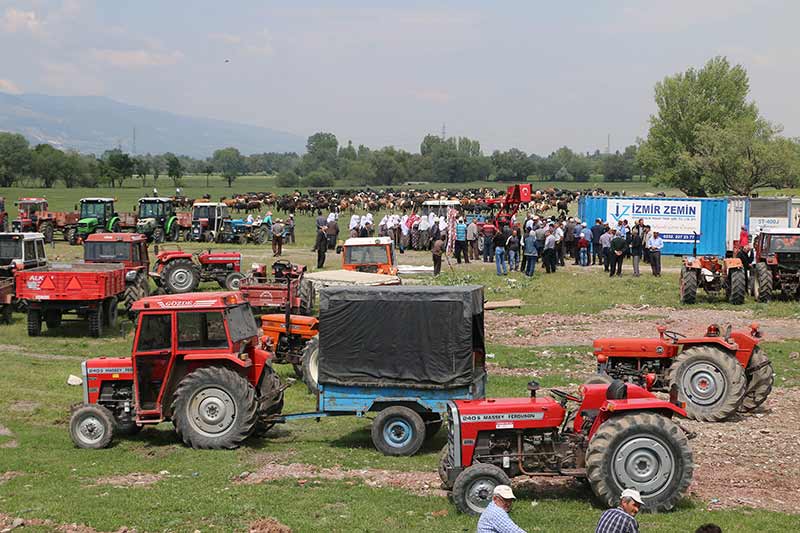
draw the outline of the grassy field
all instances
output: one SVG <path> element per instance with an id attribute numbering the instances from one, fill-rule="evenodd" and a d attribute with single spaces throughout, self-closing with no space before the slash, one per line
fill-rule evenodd
<path id="1" fill-rule="evenodd" d="M 297 422 L 275 428 L 266 439 L 252 439 L 237 451 L 194 451 L 179 444 L 169 423 L 147 429 L 134 438 L 117 440 L 111 449 L 92 451 L 74 449 L 67 432 L 68 406 L 81 400 L 81 389 L 65 385 L 68 374 L 80 374 L 80 362 L 87 357 L 128 355 L 132 326 L 126 321 L 100 339 L 89 339 L 86 324 L 76 322 L 33 339 L 26 335 L 23 315 L 15 314 L 13 325 L 0 325 L 0 357 L 5 365 L 0 377 L 0 515 L 88 525 L 100 531 L 114 531 L 124 526 L 142 531 L 244 531 L 259 518 L 272 517 L 298 531 L 474 531 L 477 519 L 457 514 L 452 504 L 439 494 L 422 495 L 397 488 L 377 488 L 362 479 L 364 471 L 412 472 L 423 478 L 435 472 L 438 452 L 447 438 L 442 432 L 414 458 L 387 458 L 372 448 L 368 420 L 349 417 Z M 538 272 L 532 281 L 519 275 L 497 277 L 493 266 L 481 263 L 449 267 L 436 283 L 451 284 L 474 283 L 484 285 L 488 299 L 522 298 L 524 305 L 515 311 L 522 325 L 543 314 L 575 318 L 622 304 L 682 308 L 678 300 L 678 261 L 668 258 L 664 277 L 608 279 L 600 269 L 567 268 L 547 277 Z M 534 376 L 545 387 L 572 388 L 581 372 L 592 371 L 591 338 L 571 346 L 515 347 L 491 343 L 489 362 L 499 370 L 489 377 L 489 396 L 523 396 L 527 381 Z M 602 510 L 585 487 L 570 483 L 553 487 L 525 484 L 512 515 L 527 531 L 592 531 Z M 729 531 L 799 531 L 800 517 L 746 508 L 707 511 L 707 502 L 689 496 L 674 513 L 639 516 L 643 531 L 692 531 L 701 523 L 713 521 Z M 52 209 L 68 209 L 82 196 L 116 195 L 123 211 L 147 190 L 130 187 L 117 190 L 7 189 L 0 193 L 7 198 L 43 194 L 50 198 Z M 307 465 L 344 472 L 342 479 L 286 478 L 255 484 L 238 483 L 243 473 L 263 471 L 270 463 Z M 775 367 L 778 387 L 800 387 L 796 352 L 800 351 L 800 340 L 768 342 L 764 345 Z M 298 244 L 287 248 L 286 258 L 311 265 L 315 254 L 309 251 L 313 234 L 313 217 L 298 217 Z M 749 301 L 739 309 L 752 310 L 756 316 L 800 319 L 800 304 L 787 302 L 757 304 Z M 285 412 L 306 411 L 316 406 L 301 383 L 287 390 Z M 235 183 L 234 191 L 272 189 L 270 177 L 243 177 Z M 60 242 L 48 250 L 51 258 L 78 259 L 83 249 Z M 268 247 L 242 247 L 246 263 L 272 261 Z M 205 177 L 189 177 L 183 187 L 190 197 L 205 192 Z M 407 253 L 398 257 L 403 264 L 430 264 L 428 253 Z M 695 308 L 734 310 L 729 304 L 702 300 Z M 152 483 L 126 486 L 131 474 L 150 474 Z M 222 184 L 209 188 L 212 196 L 231 194 Z M 329 253 L 327 268 L 337 268 L 341 257 Z M 56 526 L 26 526 L 23 531 L 52 531 Z M 291 378 L 291 369 L 279 366 L 282 379 Z M 117 484 L 97 483 L 119 475 Z M 180 243 L 193 251 L 207 246 Z M 214 249 L 234 249 L 238 247 L 214 245 Z M 161 193 L 171 191 L 162 180 Z M 423 276 L 417 283 L 434 283 Z"/>

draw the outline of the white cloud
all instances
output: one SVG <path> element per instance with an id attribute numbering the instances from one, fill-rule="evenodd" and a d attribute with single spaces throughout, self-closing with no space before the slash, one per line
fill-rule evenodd
<path id="1" fill-rule="evenodd" d="M 210 39 L 228 44 L 239 44 L 242 42 L 242 38 L 237 35 L 222 33 L 213 33 L 208 35 Z"/>
<path id="2" fill-rule="evenodd" d="M 9 80 L 5 79 L 0 79 L 0 92 L 15 94 L 19 94 L 22 92 L 17 85 L 13 82 Z"/>
<path id="3" fill-rule="evenodd" d="M 448 103 L 450 99 L 450 95 L 447 91 L 436 89 L 420 89 L 418 90 L 412 91 L 412 95 L 419 100 L 439 104 L 444 104 Z"/>
<path id="4" fill-rule="evenodd" d="M 99 49 L 93 48 L 90 51 L 92 57 L 98 61 L 115 67 L 124 68 L 136 68 L 166 66 L 177 64 L 184 56 L 180 51 L 164 52 L 140 49 L 135 50 Z"/>
<path id="5" fill-rule="evenodd" d="M 22 11 L 12 7 L 8 7 L 0 20 L 0 28 L 10 33 L 22 32 L 25 31 L 36 34 L 40 32 L 42 28 L 42 23 L 35 11 Z"/>

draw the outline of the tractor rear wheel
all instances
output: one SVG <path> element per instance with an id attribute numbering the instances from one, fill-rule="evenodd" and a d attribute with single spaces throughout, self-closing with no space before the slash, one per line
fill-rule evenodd
<path id="1" fill-rule="evenodd" d="M 64 232 L 64 239 L 71 245 L 76 245 L 78 240 L 77 231 L 76 227 L 71 227 Z"/>
<path id="2" fill-rule="evenodd" d="M 717 422 L 725 420 L 738 410 L 744 398 L 747 382 L 744 370 L 736 358 L 730 353 L 720 348 L 709 345 L 691 346 L 682 352 L 673 360 L 669 373 L 669 383 L 677 385 L 680 399 L 686 402 L 686 410 L 688 417 L 700 421 Z"/>
<path id="3" fill-rule="evenodd" d="M 196 449 L 232 449 L 238 447 L 252 432 L 255 426 L 257 417 L 257 401 L 254 387 L 243 377 L 230 369 L 222 367 L 206 367 L 195 370 L 182 379 L 174 393 L 172 407 L 172 418 L 176 432 L 185 444 Z"/>
<path id="4" fill-rule="evenodd" d="M 598 373 L 588 378 L 583 384 L 602 384 L 609 385 L 613 380 L 613 378 L 607 374 L 602 374 Z"/>
<path id="5" fill-rule="evenodd" d="M 123 306 L 128 317 L 132 319 L 131 310 L 133 303 L 142 298 L 148 296 L 149 292 L 149 286 L 147 277 L 144 272 L 138 272 L 134 281 L 127 284 L 123 296 Z"/>
<path id="6" fill-rule="evenodd" d="M 740 305 L 744 303 L 747 290 L 745 273 L 743 269 L 737 269 L 731 271 L 729 275 L 729 302 L 734 305 Z"/>
<path id="7" fill-rule="evenodd" d="M 238 291 L 240 287 L 241 281 L 245 276 L 239 272 L 230 272 L 226 277 L 224 281 L 224 286 L 227 290 L 232 291 Z"/>
<path id="8" fill-rule="evenodd" d="M 284 394 L 281 385 L 280 379 L 271 366 L 267 365 L 264 369 L 264 374 L 259 388 L 258 409 L 258 416 L 255 427 L 254 434 L 260 436 L 264 435 L 276 424 L 268 419 L 273 416 L 281 413 L 284 403 Z"/>
<path id="9" fill-rule="evenodd" d="M 371 431 L 372 440 L 375 447 L 385 455 L 390 456 L 410 456 L 415 454 L 423 445 L 425 437 L 425 424 L 420 414 L 405 406 L 391 406 L 380 411 L 373 421 Z"/>
<path id="10" fill-rule="evenodd" d="M 173 242 L 177 242 L 179 238 L 179 230 L 177 222 L 173 222 L 170 227 L 169 231 L 167 233 L 167 240 Z"/>
<path id="11" fill-rule="evenodd" d="M 697 275 L 694 270 L 683 267 L 681 272 L 680 289 L 680 297 L 681 303 L 688 304 L 693 304 L 696 302 L 697 284 Z"/>
<path id="12" fill-rule="evenodd" d="M 268 231 L 266 227 L 261 227 L 256 233 L 255 239 L 257 244 L 262 245 L 266 243 L 268 239 L 269 235 Z"/>
<path id="13" fill-rule="evenodd" d="M 303 355 L 302 361 L 303 379 L 310 393 L 316 395 L 319 390 L 319 337 L 315 336 L 306 343 Z"/>
<path id="14" fill-rule="evenodd" d="M 762 262 L 760 262 L 755 265 L 753 276 L 753 295 L 757 302 L 768 302 L 772 299 L 773 281 L 772 273 L 768 266 Z"/>
<path id="15" fill-rule="evenodd" d="M 105 321 L 104 316 L 104 307 L 106 307 L 106 303 L 100 303 L 94 310 L 90 310 L 88 313 L 89 330 L 90 336 L 97 338 L 101 337 Z"/>
<path id="16" fill-rule="evenodd" d="M 196 290 L 199 284 L 199 273 L 190 259 L 175 259 L 168 262 L 163 268 L 161 278 L 168 294 L 176 294 L 192 292 Z"/>
<path id="17" fill-rule="evenodd" d="M 163 243 L 165 239 L 165 233 L 162 227 L 157 227 L 153 230 L 152 237 L 152 241 L 155 243 Z"/>
<path id="18" fill-rule="evenodd" d="M 62 319 L 62 315 L 61 310 L 57 309 L 50 309 L 45 311 L 44 315 L 48 330 L 57 328 L 61 326 Z"/>
<path id="19" fill-rule="evenodd" d="M 692 479 L 693 467 L 693 457 L 687 438 L 679 426 L 664 416 L 649 412 L 612 417 L 601 425 L 590 441 L 586 455 L 586 470 L 590 486 L 603 505 L 610 507 L 618 504 L 622 491 L 627 488 L 638 489 L 643 499 L 645 510 L 656 512 L 671 510 L 686 491 Z"/>
<path id="20" fill-rule="evenodd" d="M 41 311 L 33 309 L 29 309 L 27 316 L 27 330 L 29 336 L 36 337 L 41 335 L 42 319 Z"/>
<path id="21" fill-rule="evenodd" d="M 53 242 L 53 238 L 54 230 L 52 222 L 43 222 L 39 227 L 39 232 L 43 234 L 44 238 L 44 242 L 48 244 Z"/>
<path id="22" fill-rule="evenodd" d="M 116 297 L 112 297 L 104 302 L 104 326 L 113 328 L 116 324 L 118 316 L 118 301 Z"/>
<path id="23" fill-rule="evenodd" d="M 70 438 L 77 447 L 87 449 L 99 449 L 107 447 L 111 442 L 113 438 L 115 426 L 113 415 L 107 408 L 96 404 L 82 405 L 72 413 L 69 423 Z"/>
<path id="24" fill-rule="evenodd" d="M 475 463 L 460 473 L 453 484 L 452 497 L 457 509 L 462 513 L 476 515 L 481 514 L 492 500 L 494 488 L 499 485 L 511 485 L 510 477 L 501 469 L 495 465 L 482 463 Z"/>
<path id="25" fill-rule="evenodd" d="M 744 399 L 740 408 L 741 411 L 746 412 L 752 411 L 759 407 L 767 398 L 771 392 L 774 382 L 774 370 L 769 360 L 760 347 L 756 346 L 753 351 L 745 373 L 748 374 L 748 384 Z"/>

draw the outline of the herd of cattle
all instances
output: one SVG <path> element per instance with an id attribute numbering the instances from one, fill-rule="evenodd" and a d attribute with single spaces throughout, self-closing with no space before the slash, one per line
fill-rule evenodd
<path id="1" fill-rule="evenodd" d="M 372 212 L 387 210 L 392 211 L 419 211 L 427 200 L 457 200 L 465 211 L 476 213 L 492 211 L 492 204 L 487 200 L 505 197 L 505 191 L 484 187 L 458 190 L 437 190 L 419 191 L 412 189 L 400 191 L 384 190 L 332 190 L 303 193 L 297 190 L 293 193 L 279 195 L 273 192 L 252 192 L 236 195 L 230 198 L 223 197 L 219 200 L 224 202 L 229 208 L 238 212 L 257 212 L 268 210 L 279 212 L 304 214 L 308 215 L 329 212 L 340 213 L 361 211 Z M 573 191 L 554 188 L 533 191 L 531 203 L 526 207 L 538 214 L 545 214 L 549 211 L 567 212 L 570 204 L 582 195 L 624 195 L 624 192 L 608 192 L 600 188 L 592 188 Z M 194 200 L 187 200 L 189 206 Z"/>

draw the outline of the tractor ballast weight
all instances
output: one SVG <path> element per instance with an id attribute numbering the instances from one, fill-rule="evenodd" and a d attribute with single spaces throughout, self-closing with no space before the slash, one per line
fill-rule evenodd
<path id="1" fill-rule="evenodd" d="M 759 346 L 762 336 L 757 324 L 752 324 L 749 330 L 732 330 L 729 326 L 724 329 L 713 323 L 704 336 L 691 338 L 658 326 L 659 337 L 651 338 L 602 338 L 594 341 L 594 352 L 598 365 L 598 375 L 588 382 L 607 382 L 613 379 L 634 383 L 655 391 L 668 392 L 675 386 L 681 401 L 685 402 L 688 417 L 698 420 L 712 422 L 723 421 L 738 412 L 752 411 L 762 404 L 771 392 L 774 376 L 772 365 Z"/>
<path id="2" fill-rule="evenodd" d="M 784 299 L 800 298 L 800 228 L 772 228 L 765 229 L 755 238 L 754 245 L 755 264 L 752 266 L 751 277 L 752 296 L 759 302 L 767 302 L 779 295 Z"/>
<path id="3" fill-rule="evenodd" d="M 179 250 L 168 250 L 156 251 L 157 255 L 153 270 L 150 274 L 157 286 L 162 287 L 167 294 L 177 294 L 195 292 L 201 282 L 216 281 L 220 287 L 229 290 L 238 290 L 243 276 L 241 272 L 241 254 L 237 252 L 214 252 L 210 250 L 193 254 Z"/>
<path id="4" fill-rule="evenodd" d="M 552 398 L 537 397 L 538 383 L 533 381 L 528 384 L 530 397 L 451 401 L 448 405 L 448 442 L 440 456 L 439 475 L 459 511 L 472 514 L 481 514 L 491 500 L 494 486 L 511 483 L 511 479 L 520 476 L 569 476 L 585 480 L 605 508 L 617 505 L 622 491 L 627 488 L 639 489 L 648 511 L 667 511 L 673 509 L 690 484 L 693 472 L 693 457 L 685 433 L 671 418 L 686 415 L 675 398 L 665 401 L 637 385 L 620 383 L 583 385 L 577 396 L 554 388 L 550 391 Z"/>
<path id="5" fill-rule="evenodd" d="M 280 412 L 283 404 L 283 387 L 271 366 L 272 353 L 259 344 L 259 332 L 248 305 L 238 293 L 218 292 L 147 297 L 135 303 L 134 310 L 138 316 L 131 358 L 94 358 L 82 363 L 83 385 L 83 401 L 72 409 L 69 425 L 70 437 L 79 448 L 103 448 L 109 445 L 115 435 L 133 435 L 144 426 L 171 420 L 180 439 L 193 448 L 218 449 L 235 448 L 251 435 L 267 429 L 264 420 Z"/>

